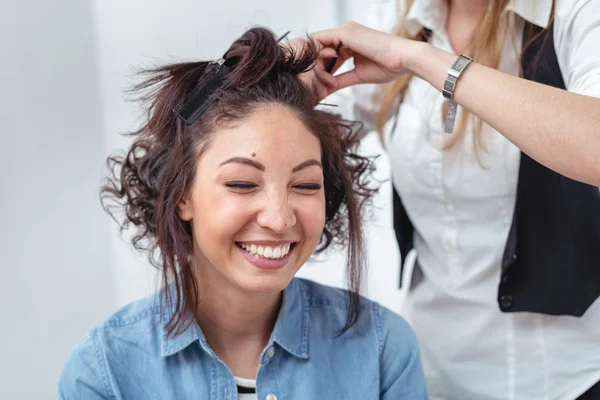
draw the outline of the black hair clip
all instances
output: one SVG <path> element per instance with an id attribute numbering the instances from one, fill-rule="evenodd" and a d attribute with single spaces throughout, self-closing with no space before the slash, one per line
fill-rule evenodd
<path id="1" fill-rule="evenodd" d="M 325 70 L 329 73 L 332 73 L 334 67 L 338 59 L 337 55 L 336 57 L 332 58 L 329 64 Z M 343 45 L 344 44 L 340 41 L 336 49 L 336 54 L 339 56 L 340 51 Z"/>
<path id="2" fill-rule="evenodd" d="M 187 94 L 183 103 L 173 109 L 174 114 L 188 126 L 196 122 L 216 98 L 218 93 L 223 87 L 226 82 L 227 77 L 233 68 L 237 59 L 233 58 L 227 59 L 223 58 L 212 62 L 205 68 L 210 68 L 210 66 L 216 66 L 214 70 L 206 73 L 201 77 L 195 87 Z"/>
<path id="3" fill-rule="evenodd" d="M 278 43 L 285 39 L 291 32 L 292 31 L 287 31 L 286 33 L 277 39 L 277 43 Z"/>

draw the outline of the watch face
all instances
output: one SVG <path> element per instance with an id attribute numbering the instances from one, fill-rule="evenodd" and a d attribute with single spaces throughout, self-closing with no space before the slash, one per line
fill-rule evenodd
<path id="1" fill-rule="evenodd" d="M 471 60 L 466 58 L 460 57 L 456 62 L 454 68 L 455 69 L 459 71 L 463 69 Z"/>

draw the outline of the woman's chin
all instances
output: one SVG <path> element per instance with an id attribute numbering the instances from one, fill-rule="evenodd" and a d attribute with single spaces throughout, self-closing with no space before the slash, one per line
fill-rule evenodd
<path id="1" fill-rule="evenodd" d="M 281 292 L 291 281 L 294 276 L 251 276 L 247 277 L 241 277 L 239 284 L 245 291 L 255 293 L 260 293 L 264 294 Z"/>

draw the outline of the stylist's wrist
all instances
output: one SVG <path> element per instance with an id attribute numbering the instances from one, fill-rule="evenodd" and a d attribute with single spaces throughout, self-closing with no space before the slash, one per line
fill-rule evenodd
<path id="1" fill-rule="evenodd" d="M 420 41 L 401 39 L 404 43 L 399 43 L 398 49 L 396 51 L 402 59 L 401 61 L 408 72 L 413 75 L 420 76 L 419 71 L 423 62 L 422 58 L 423 56 L 423 52 L 427 50 L 428 44 Z"/>
<path id="2" fill-rule="evenodd" d="M 415 45 L 413 51 L 411 51 L 409 60 L 407 60 L 407 69 L 414 75 L 428 82 L 441 92 L 447 75 L 447 71 L 455 60 L 456 56 L 435 47 L 426 42 L 414 41 Z"/>

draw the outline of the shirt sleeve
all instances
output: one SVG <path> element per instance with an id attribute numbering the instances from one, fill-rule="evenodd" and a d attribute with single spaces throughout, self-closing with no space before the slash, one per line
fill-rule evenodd
<path id="1" fill-rule="evenodd" d="M 81 399 L 90 400 L 113 399 L 108 390 L 109 384 L 105 378 L 108 375 L 102 373 L 101 362 L 99 358 L 102 354 L 97 352 L 94 343 L 92 333 L 81 341 L 75 348 L 70 355 L 62 372 L 59 379 L 58 390 L 59 399 L 64 400 L 76 400 Z"/>
<path id="2" fill-rule="evenodd" d="M 556 5 L 554 34 L 556 54 L 567 90 L 587 96 L 600 97 L 600 48 L 598 44 L 600 40 L 600 0 L 557 0 Z"/>
<path id="3" fill-rule="evenodd" d="M 406 321 L 386 308 L 380 307 L 381 327 L 380 360 L 381 377 L 380 385 L 380 400 L 424 400 L 428 399 L 426 384 L 421 364 L 418 341 L 412 329 Z"/>

